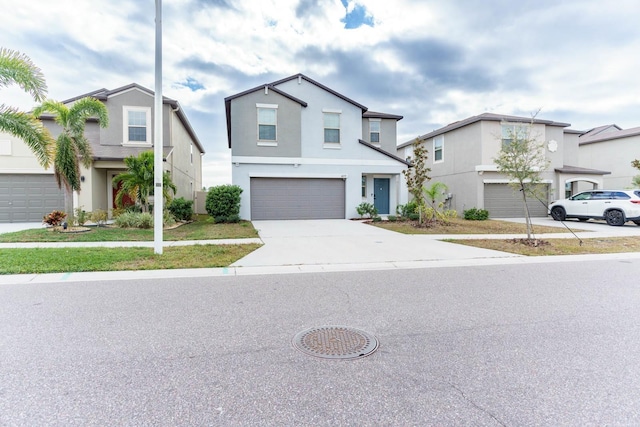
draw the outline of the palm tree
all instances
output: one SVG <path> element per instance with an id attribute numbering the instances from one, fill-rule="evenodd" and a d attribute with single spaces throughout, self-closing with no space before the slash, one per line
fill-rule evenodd
<path id="1" fill-rule="evenodd" d="M 19 111 L 15 108 L 1 104 L 0 109 L 0 130 L 7 132 L 23 140 L 32 151 L 41 165 L 45 168 L 49 167 L 52 158 L 53 140 L 48 131 L 34 115 Z M 0 87 L 5 87 L 11 84 L 16 84 L 32 96 L 37 103 L 45 99 L 47 88 L 44 77 L 40 69 L 33 64 L 29 57 L 13 50 L 0 48 Z"/>
<path id="2" fill-rule="evenodd" d="M 145 151 L 136 156 L 130 156 L 124 159 L 124 162 L 127 167 L 127 172 L 120 173 L 113 178 L 113 184 L 114 188 L 121 186 L 115 200 L 116 206 L 123 207 L 123 199 L 126 194 L 132 200 L 141 205 L 143 212 L 148 212 L 149 208 L 149 196 L 153 195 L 154 185 L 154 151 Z M 163 174 L 163 197 L 169 203 L 172 199 L 172 195 L 170 191 L 175 194 L 177 189 L 170 177 L 169 173 L 165 171 Z"/>
<path id="3" fill-rule="evenodd" d="M 439 182 L 434 182 L 431 186 L 427 187 L 423 187 L 423 192 L 431 204 L 433 211 L 434 218 L 436 218 L 439 213 L 440 204 L 437 204 L 447 190 L 448 188 L 445 183 Z"/>
<path id="4" fill-rule="evenodd" d="M 100 127 L 108 127 L 108 113 L 104 103 L 94 98 L 86 97 L 77 101 L 70 107 L 57 101 L 47 100 L 34 109 L 33 113 L 37 118 L 46 112 L 54 114 L 54 119 L 62 130 L 55 143 L 54 172 L 59 188 L 64 184 L 65 188 L 65 209 L 68 215 L 73 213 L 72 200 L 72 192 L 81 190 L 80 168 L 79 161 L 86 168 L 90 167 L 93 161 L 90 143 L 84 135 L 86 120 L 91 117 L 97 117 Z"/>

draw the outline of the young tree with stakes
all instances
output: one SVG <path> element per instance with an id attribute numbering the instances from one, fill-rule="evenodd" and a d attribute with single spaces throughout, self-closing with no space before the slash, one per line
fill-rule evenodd
<path id="1" fill-rule="evenodd" d="M 516 126 L 515 130 L 510 130 L 506 136 L 507 143 L 503 143 L 499 156 L 494 159 L 499 171 L 511 179 L 509 185 L 520 193 L 524 207 L 527 235 L 527 240 L 532 240 L 532 224 L 527 202 L 527 197 L 540 199 L 542 178 L 541 173 L 547 169 L 550 163 L 545 154 L 544 143 L 538 141 L 536 135 L 532 135 L 536 112 L 529 123 Z"/>
<path id="2" fill-rule="evenodd" d="M 424 186 L 427 181 L 431 179 L 429 175 L 431 169 L 426 166 L 426 162 L 428 158 L 428 151 L 424 146 L 424 144 L 417 137 L 412 144 L 413 151 L 413 155 L 411 163 L 411 167 L 403 171 L 409 193 L 413 196 L 414 200 L 418 207 L 420 216 L 419 222 L 422 223 L 422 212 L 425 206 L 424 190 Z"/>

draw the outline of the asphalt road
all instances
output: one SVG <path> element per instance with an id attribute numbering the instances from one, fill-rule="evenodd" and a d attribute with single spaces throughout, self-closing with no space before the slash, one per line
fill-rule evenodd
<path id="1" fill-rule="evenodd" d="M 257 426 L 463 426 L 533 426 L 640 425 L 640 260 L 629 260 L 377 271 L 100 282 L 0 285 L 0 426 L 224 426 L 228 425 Z M 304 329 L 325 325 L 343 325 L 371 332 L 380 340 L 380 348 L 368 357 L 347 361 L 327 360 L 305 355 L 292 347 L 292 337 Z"/>

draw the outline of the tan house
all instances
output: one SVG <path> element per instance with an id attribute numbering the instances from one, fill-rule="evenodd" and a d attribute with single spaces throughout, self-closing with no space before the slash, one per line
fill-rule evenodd
<path id="1" fill-rule="evenodd" d="M 125 170 L 123 158 L 153 149 L 154 92 L 135 83 L 112 90 L 101 89 L 63 101 L 68 107 L 79 99 L 90 96 L 102 101 L 107 108 L 110 122 L 108 128 L 100 128 L 96 120 L 89 119 L 86 126 L 85 135 L 91 143 L 94 162 L 89 169 L 82 169 L 82 191 L 74 195 L 74 208 L 81 207 L 88 212 L 98 209 L 110 211 L 115 207 L 114 201 L 117 189 L 112 186 L 112 177 Z M 45 170 L 40 166 L 26 145 L 18 139 L 7 135 L 0 135 L 0 222 L 41 221 L 44 214 L 56 209 L 64 209 L 64 193 L 58 189 L 51 169 Z M 163 103 L 163 136 L 164 170 L 169 172 L 178 190 L 175 196 L 195 200 L 197 190 L 202 189 L 202 157 L 204 150 L 178 101 L 164 97 Z M 61 130 L 51 116 L 42 116 L 41 120 L 55 138 Z"/>
<path id="2" fill-rule="evenodd" d="M 530 200 L 528 204 L 532 216 L 547 216 L 546 206 L 550 200 L 564 197 L 567 186 L 571 188 L 581 182 L 600 189 L 603 184 L 603 176 L 609 172 L 578 166 L 580 132 L 567 129 L 571 124 L 531 118 L 484 113 L 448 125 L 419 137 L 420 141 L 425 144 L 428 151 L 427 167 L 431 168 L 431 182 L 439 181 L 447 185 L 446 203 L 449 208 L 457 210 L 459 215 L 469 208 L 480 208 L 488 210 L 491 218 L 522 217 L 524 213 L 520 195 L 509 186 L 509 178 L 499 172 L 494 160 L 510 134 L 525 126 L 532 125 L 531 136 L 544 143 L 545 155 L 550 163 L 549 169 L 542 172 L 544 195 L 540 200 Z M 398 145 L 398 156 L 411 160 L 413 139 Z"/>

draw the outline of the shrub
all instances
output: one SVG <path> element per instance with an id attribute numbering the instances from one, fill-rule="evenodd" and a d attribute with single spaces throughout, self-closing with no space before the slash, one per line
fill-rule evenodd
<path id="1" fill-rule="evenodd" d="M 413 221 L 418 221 L 420 219 L 420 215 L 417 213 L 410 213 L 409 215 L 408 213 L 408 218 Z"/>
<path id="2" fill-rule="evenodd" d="M 418 212 L 418 204 L 414 201 L 412 201 L 404 205 L 398 205 L 396 209 L 396 213 L 402 217 L 412 219 L 411 216 L 413 214 L 417 214 Z"/>
<path id="3" fill-rule="evenodd" d="M 61 211 L 55 210 L 43 217 L 43 223 L 53 227 L 60 226 L 63 221 L 67 215 L 63 212 Z"/>
<path id="4" fill-rule="evenodd" d="M 176 220 L 173 214 L 167 209 L 165 209 L 163 215 L 163 225 L 166 226 L 171 226 L 175 224 Z"/>
<path id="5" fill-rule="evenodd" d="M 489 214 L 487 210 L 483 209 L 471 208 L 472 209 L 465 210 L 463 211 L 464 219 L 467 220 L 487 220 L 489 216 Z"/>
<path id="6" fill-rule="evenodd" d="M 365 215 L 367 215 L 371 218 L 372 218 L 376 217 L 378 213 L 377 208 L 372 204 L 367 202 L 363 202 L 355 208 L 361 218 Z"/>
<path id="7" fill-rule="evenodd" d="M 238 215 L 231 215 L 229 216 L 223 216 L 215 217 L 214 219 L 214 223 L 237 223 L 241 221 L 240 216 Z"/>
<path id="8" fill-rule="evenodd" d="M 75 209 L 75 213 L 74 222 L 79 226 L 83 226 L 89 219 L 89 215 L 86 211 L 81 208 L 83 207 L 79 207 Z"/>
<path id="9" fill-rule="evenodd" d="M 213 217 L 215 222 L 235 222 L 239 221 L 240 205 L 240 196 L 243 190 L 238 185 L 223 185 L 219 186 L 213 187 L 208 191 L 206 200 L 205 207 L 209 215 Z M 236 217 L 238 221 L 233 221 Z"/>
<path id="10" fill-rule="evenodd" d="M 373 222 L 378 222 L 382 221 L 382 218 L 381 217 L 376 215 L 377 216 L 373 216 L 372 219 Z"/>
<path id="11" fill-rule="evenodd" d="M 128 212 L 122 212 L 115 220 L 115 225 L 121 228 L 138 228 L 147 229 L 153 227 L 153 218 L 152 214 L 148 213 Z"/>
<path id="12" fill-rule="evenodd" d="M 397 217 L 393 215 L 388 215 L 388 221 L 393 222 L 397 221 Z"/>
<path id="13" fill-rule="evenodd" d="M 90 213 L 90 220 L 98 226 L 100 226 L 106 224 L 108 217 L 108 215 L 106 211 L 99 209 L 97 209 Z"/>
<path id="14" fill-rule="evenodd" d="M 172 214 L 175 220 L 182 221 L 188 221 L 192 219 L 194 213 L 193 210 L 193 201 L 184 199 L 183 196 L 179 198 L 173 199 L 171 203 L 167 207 L 168 211 Z"/>

